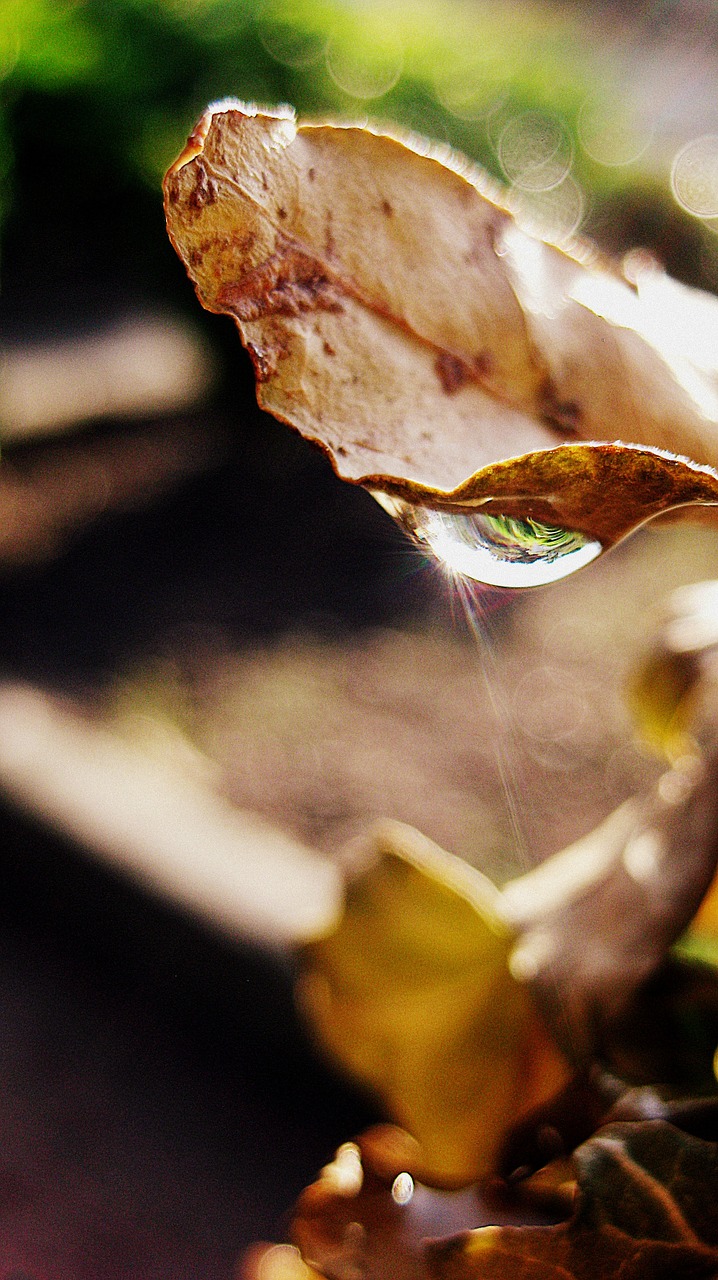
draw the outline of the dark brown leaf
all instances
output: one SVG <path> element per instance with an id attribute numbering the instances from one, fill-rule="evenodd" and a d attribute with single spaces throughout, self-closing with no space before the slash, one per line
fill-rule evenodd
<path id="1" fill-rule="evenodd" d="M 604 1128 L 575 1152 L 579 1189 L 575 1213 L 569 1222 L 553 1227 L 495 1227 L 481 1228 L 449 1241 L 440 1241 L 427 1247 L 428 1269 L 432 1280 L 620 1280 L 714 1280 L 718 1272 L 718 1146 L 689 1136 L 662 1121 L 646 1121 L 634 1124 L 614 1124 Z"/>
<path id="2" fill-rule="evenodd" d="M 474 1186 L 455 1192 L 434 1190 L 413 1179 L 425 1160 L 419 1146 L 403 1132 L 388 1126 L 380 1126 L 340 1149 L 333 1163 L 322 1171 L 322 1176 L 300 1196 L 292 1226 L 292 1236 L 304 1259 L 332 1280 L 346 1280 L 351 1275 L 363 1275 L 369 1280 L 417 1280 L 425 1277 L 423 1242 L 428 1238 L 447 1236 L 477 1224 L 495 1221 L 520 1221 L 528 1212 L 530 1222 L 547 1222 L 546 1216 L 529 1210 L 517 1197 L 511 1198 L 499 1184 L 481 1190 Z"/>
<path id="3" fill-rule="evenodd" d="M 718 1138 L 718 1095 L 683 1097 L 675 1095 L 675 1089 L 687 1091 L 697 1082 L 691 1078 L 673 1081 L 673 1095 L 668 1087 L 650 1084 L 632 1087 L 595 1063 L 578 1071 L 568 1085 L 546 1104 L 519 1121 L 508 1136 L 498 1161 L 497 1172 L 513 1181 L 527 1178 L 550 1162 L 567 1156 L 601 1127 L 618 1121 L 664 1120 L 691 1135 L 715 1142 Z M 672 1010 L 669 1006 L 664 1010 L 653 1006 L 653 1013 L 658 1016 L 665 1011 L 670 1024 L 669 1035 L 679 1033 Z M 710 1077 L 701 1079 L 700 1084 L 709 1090 L 713 1082 Z M 695 1017 L 698 1012 L 694 1004 L 689 1011 Z M 700 1030 L 696 1038 L 701 1041 Z"/>

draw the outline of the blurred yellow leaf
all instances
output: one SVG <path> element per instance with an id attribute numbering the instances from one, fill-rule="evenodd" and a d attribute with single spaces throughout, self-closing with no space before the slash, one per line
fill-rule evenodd
<path id="1" fill-rule="evenodd" d="M 672 762 L 686 755 L 695 755 L 698 750 L 695 734 L 711 673 L 712 657 L 718 647 L 718 582 L 708 580 L 687 585 L 674 591 L 667 600 L 663 623 L 652 650 L 629 683 L 628 699 L 640 733 L 645 743 Z"/>
<path id="2" fill-rule="evenodd" d="M 674 653 L 664 648 L 657 648 L 647 657 L 629 681 L 627 696 L 642 741 L 654 751 L 671 762 L 695 752 L 695 741 L 690 731 L 694 719 L 699 693 L 700 668 L 693 654 Z"/>
<path id="3" fill-rule="evenodd" d="M 511 976 L 507 964 L 515 938 L 502 917 L 499 892 L 482 876 L 408 827 L 391 823 L 376 835 L 376 861 L 349 883 L 344 915 L 335 931 L 304 949 L 298 999 L 321 1045 L 347 1071 L 378 1094 L 391 1116 L 420 1142 L 425 1163 L 420 1175 L 436 1183 L 461 1184 L 489 1171 L 508 1125 L 559 1089 L 567 1077 L 567 1066 L 536 1014 L 526 988 Z"/>

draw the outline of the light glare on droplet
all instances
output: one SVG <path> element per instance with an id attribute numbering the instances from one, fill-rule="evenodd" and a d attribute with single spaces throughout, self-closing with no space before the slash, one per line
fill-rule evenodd
<path id="1" fill-rule="evenodd" d="M 685 803 L 695 789 L 700 778 L 700 770 L 693 772 L 681 766 L 683 762 L 679 759 L 674 767 L 664 773 L 659 779 L 657 785 L 658 796 L 663 803 L 671 807 L 680 805 Z"/>
<path id="2" fill-rule="evenodd" d="M 412 1176 L 407 1172 L 401 1172 L 394 1180 L 391 1191 L 393 1200 L 400 1206 L 406 1206 L 411 1200 L 414 1193 L 414 1182 Z"/>
<path id="3" fill-rule="evenodd" d="M 648 830 L 639 833 L 631 838 L 626 844 L 623 855 L 623 864 L 625 869 L 634 881 L 639 884 L 647 883 L 658 874 L 664 852 L 663 840 L 658 832 L 654 830 Z"/>
<path id="4" fill-rule="evenodd" d="M 476 61 L 462 66 L 453 65 L 445 71 L 438 72 L 434 80 L 434 93 L 440 104 L 451 114 L 460 119 L 468 121 L 480 120 L 494 113 L 508 98 L 508 90 L 505 84 L 502 69 L 485 61 Z"/>
<path id="5" fill-rule="evenodd" d="M 310 1274 L 309 1269 L 302 1259 L 299 1250 L 291 1245 L 275 1245 L 268 1249 L 261 1258 L 258 1269 L 258 1280 L 305 1280 Z"/>
<path id="6" fill-rule="evenodd" d="M 525 935 L 517 944 L 509 956 L 508 967 L 512 977 L 519 982 L 529 982 L 536 978 L 539 973 L 553 958 L 557 949 L 556 935 L 551 931 L 543 929 L 534 929 Z"/>
<path id="7" fill-rule="evenodd" d="M 544 525 L 497 516 L 454 514 L 425 509 L 416 525 L 415 533 L 451 571 L 480 582 L 495 586 L 521 588 L 542 585 L 560 580 L 591 562 L 602 550 L 601 543 L 584 535 Z"/>
<path id="8" fill-rule="evenodd" d="M 570 141 L 561 121 L 535 112 L 526 112 L 508 121 L 498 140 L 497 150 L 499 161 L 508 180 L 511 184 L 527 191 L 546 191 L 562 182 L 570 170 L 572 161 Z"/>
<path id="9" fill-rule="evenodd" d="M 586 697 L 567 683 L 564 669 L 545 666 L 529 669 L 514 688 L 513 699 L 521 734 L 539 744 L 558 743 L 573 738 L 579 733 L 589 714 L 589 710 Z"/>
<path id="10" fill-rule="evenodd" d="M 332 1183 L 332 1190 L 337 1194 L 350 1197 L 358 1194 L 363 1184 L 363 1170 L 360 1149 L 353 1143 L 345 1143 L 337 1150 L 334 1160 L 321 1170 L 322 1178 Z"/>
<path id="11" fill-rule="evenodd" d="M 682 208 L 692 215 L 704 218 L 718 216 L 718 134 L 708 134 L 693 140 L 680 149 L 674 159 L 671 171 L 671 186 L 675 198 Z"/>

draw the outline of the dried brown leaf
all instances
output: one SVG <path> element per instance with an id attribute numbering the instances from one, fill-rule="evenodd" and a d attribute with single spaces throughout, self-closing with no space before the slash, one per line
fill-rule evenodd
<path id="1" fill-rule="evenodd" d="M 427 1246 L 428 1270 L 432 1280 L 619 1280 L 713 1280 L 718 1273 L 718 1146 L 692 1137 L 661 1121 L 606 1126 L 575 1152 L 580 1195 L 571 1221 L 554 1227 L 488 1227 Z"/>
<path id="2" fill-rule="evenodd" d="M 541 1213 L 527 1196 L 497 1184 L 450 1193 L 433 1190 L 414 1180 L 411 1167 L 418 1154 L 404 1135 L 390 1130 L 372 1131 L 338 1151 L 335 1159 L 298 1199 L 290 1234 L 311 1274 L 338 1280 L 361 1274 L 366 1280 L 660 1280 L 713 1280 L 718 1272 L 718 1147 L 658 1119 L 607 1124 L 574 1153 L 572 1168 L 576 1181 L 566 1222 Z M 277 1280 L 300 1280 L 299 1257 L 284 1245 L 277 1252 Z M 264 1251 L 245 1268 L 246 1280 L 264 1280 L 257 1263 L 268 1257 Z M 381 1154 L 386 1143 L 400 1158 L 393 1163 Z"/>
<path id="3" fill-rule="evenodd" d="M 512 1197 L 499 1185 L 481 1188 L 473 1186 L 455 1192 L 438 1190 L 415 1180 L 418 1167 L 425 1163 L 419 1148 L 407 1135 L 389 1126 L 381 1126 L 362 1135 L 355 1144 L 346 1144 L 297 1202 L 290 1233 L 303 1258 L 325 1276 L 342 1280 L 350 1274 L 375 1280 L 426 1280 L 424 1245 L 428 1238 L 449 1236 L 482 1223 L 499 1220 L 520 1221 L 523 1213 L 531 1223 L 555 1220 L 533 1210 L 517 1197 Z M 346 1166 L 353 1168 L 353 1182 L 346 1177 Z"/>
<path id="4" fill-rule="evenodd" d="M 614 448 L 592 455 L 588 446 L 535 459 L 520 457 L 576 437 L 595 441 L 626 440 L 713 463 L 718 461 L 718 303 L 650 268 L 630 282 L 583 249 L 572 255 L 525 235 L 515 224 L 495 187 L 462 159 L 364 128 L 298 123 L 290 109 L 263 113 L 229 100 L 208 109 L 164 181 L 168 229 L 206 308 L 233 316 L 254 362 L 261 405 L 323 446 L 340 475 L 416 501 L 473 507 L 491 497 L 518 504 L 514 514 L 551 519 L 610 543 L 648 516 L 684 503 L 717 501 L 717 477 L 659 453 Z M 494 463 L 518 457 L 521 464 L 496 468 Z"/>
<path id="5" fill-rule="evenodd" d="M 648 1077 L 660 1058 L 660 1067 L 667 1067 L 664 1078 L 673 1077 L 673 1090 L 667 1085 L 647 1084 L 632 1086 L 594 1063 L 578 1071 L 559 1093 L 518 1122 L 509 1133 L 500 1154 L 497 1169 L 498 1173 L 514 1182 L 532 1178 L 528 1187 L 536 1187 L 535 1172 L 542 1169 L 547 1177 L 557 1161 L 562 1161 L 599 1129 L 610 1123 L 663 1120 L 696 1137 L 715 1142 L 718 1138 L 718 1095 L 689 1093 L 696 1080 L 683 1061 L 677 1073 L 675 1058 L 681 1056 L 682 1045 L 676 1055 L 671 1055 L 670 1039 L 686 1033 L 686 1026 L 680 1027 L 667 982 L 638 1013 L 643 1039 L 636 1059 L 628 1064 L 635 1074 L 636 1067 Z M 686 1000 L 685 1021 L 706 1020 L 704 1008 L 699 1007 L 695 991 L 690 991 Z M 653 1014 L 654 1022 L 663 1016 L 667 1026 L 660 1025 L 654 1044 L 646 1051 L 647 1014 Z M 711 1080 L 706 1078 L 705 1067 L 710 1065 L 712 1052 L 703 1059 L 700 1085 L 711 1089 Z M 626 1044 L 617 1046 L 626 1063 Z M 689 1047 L 687 1056 L 701 1056 L 695 1054 L 696 1045 Z M 702 1040 L 693 1025 L 693 1040 Z M 718 993 L 718 982 L 714 987 L 714 1004 Z M 635 1036 L 631 1047 L 635 1048 L 640 1036 Z"/>

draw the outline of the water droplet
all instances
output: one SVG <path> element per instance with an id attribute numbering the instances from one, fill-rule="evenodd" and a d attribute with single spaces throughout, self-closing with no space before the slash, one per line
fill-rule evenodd
<path id="1" fill-rule="evenodd" d="M 578 135 L 584 149 L 592 159 L 603 165 L 617 167 L 628 165 L 638 160 L 647 149 L 653 139 L 653 127 L 624 102 L 605 101 L 605 94 L 586 98 L 579 112 L 577 121 Z"/>
<path id="2" fill-rule="evenodd" d="M 302 1259 L 299 1251 L 296 1247 L 289 1245 L 276 1245 L 269 1248 L 260 1259 L 257 1274 L 257 1280 L 309 1280 L 310 1274 L 309 1269 Z"/>
<path id="3" fill-rule="evenodd" d="M 530 235 L 560 246 L 569 243 L 578 231 L 586 211 L 585 195 L 572 175 L 568 174 L 561 182 L 548 190 L 536 192 L 513 188 L 509 198 L 510 207 L 520 227 Z"/>
<path id="4" fill-rule="evenodd" d="M 510 120 L 499 137 L 497 151 L 499 160 L 508 182 L 527 191 L 546 191 L 558 185 L 571 170 L 572 158 L 570 138 L 560 120 L 544 116 L 536 112 L 527 112 Z"/>
<path id="5" fill-rule="evenodd" d="M 685 804 L 698 785 L 703 779 L 705 768 L 704 763 L 698 755 L 685 755 L 679 757 L 674 763 L 672 768 L 663 774 L 659 779 L 657 785 L 658 796 L 663 803 L 670 807 Z"/>
<path id="6" fill-rule="evenodd" d="M 537 586 L 558 581 L 593 561 L 603 550 L 601 543 L 585 534 L 529 518 L 521 519 L 512 516 L 447 512 L 413 505 L 377 492 L 378 500 L 420 544 L 427 546 L 442 563 L 453 572 L 488 585 L 513 588 Z"/>
<path id="7" fill-rule="evenodd" d="M 393 32 L 384 38 L 378 33 L 372 33 L 371 39 L 363 40 L 334 36 L 327 45 L 325 59 L 329 74 L 338 86 L 351 97 L 363 100 L 381 97 L 392 89 L 400 78 L 403 67 L 404 56 Z"/>
<path id="8" fill-rule="evenodd" d="M 414 1193 L 414 1182 L 412 1176 L 407 1172 L 401 1172 L 394 1180 L 391 1191 L 393 1200 L 400 1206 L 406 1206 L 411 1200 Z"/>
<path id="9" fill-rule="evenodd" d="M 326 45 L 326 37 L 309 30 L 303 19 L 303 15 L 300 6 L 270 4 L 265 6 L 257 21 L 259 39 L 270 56 L 282 65 L 292 68 L 305 69 L 319 61 L 323 55 Z"/>

